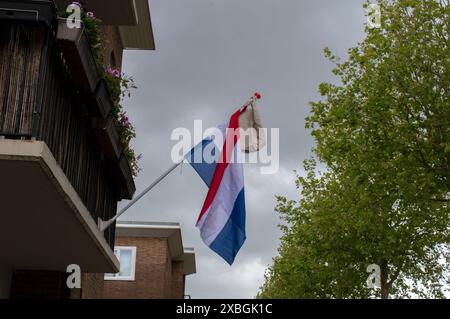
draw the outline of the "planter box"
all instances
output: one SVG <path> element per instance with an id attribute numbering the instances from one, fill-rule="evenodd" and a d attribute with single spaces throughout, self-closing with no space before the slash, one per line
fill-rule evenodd
<path id="1" fill-rule="evenodd" d="M 118 171 L 120 174 L 119 179 L 122 183 L 122 185 L 120 191 L 120 198 L 123 199 L 131 200 L 136 190 L 136 189 L 131 169 L 128 160 L 124 154 L 122 152 L 122 154 L 118 162 Z"/>
<path id="2" fill-rule="evenodd" d="M 56 9 L 52 1 L 44 1 L 46 0 L 38 1 L 24 1 L 17 0 L 13 1 L 0 1 L 0 20 L 7 20 L 10 22 L 40 23 L 44 23 L 49 27 L 51 27 L 56 17 Z"/>
<path id="3" fill-rule="evenodd" d="M 112 117 L 107 119 L 93 119 L 93 125 L 97 141 L 104 155 L 106 160 L 111 161 L 117 161 L 120 157 L 122 149 L 120 145 L 119 136 Z"/>
<path id="4" fill-rule="evenodd" d="M 92 53 L 90 45 L 84 31 L 84 27 L 81 21 L 81 28 L 69 28 L 67 24 L 67 19 L 58 18 L 57 33 L 57 39 L 63 53 L 63 56 L 67 63 L 72 76 L 77 86 L 83 90 L 93 93 L 95 92 L 99 79 L 97 67 L 95 59 Z"/>
<path id="5" fill-rule="evenodd" d="M 97 87 L 89 102 L 88 110 L 91 116 L 96 118 L 105 119 L 110 115 L 114 105 L 113 104 L 111 96 L 107 84 L 102 78 L 98 83 Z"/>
<path id="6" fill-rule="evenodd" d="M 77 43 L 80 42 L 84 32 L 84 27 L 83 23 L 79 20 L 80 26 L 80 28 L 69 28 L 69 27 L 67 23 L 67 19 L 63 18 L 58 18 L 57 39 L 60 41 L 64 41 L 73 42 Z"/>

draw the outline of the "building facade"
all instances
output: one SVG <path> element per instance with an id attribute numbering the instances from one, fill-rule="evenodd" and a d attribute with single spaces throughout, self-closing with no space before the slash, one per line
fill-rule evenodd
<path id="1" fill-rule="evenodd" d="M 103 0 L 80 2 L 101 21 L 100 30 L 103 39 L 101 61 L 96 60 L 86 27 L 72 28 L 61 16 L 72 1 L 58 0 L 12 0 L 0 2 L 0 203 L 0 298 L 100 298 L 103 293 L 103 274 L 119 271 L 119 262 L 114 254 L 115 224 L 102 233 L 98 228 L 98 219 L 107 220 L 116 214 L 118 201 L 131 198 L 136 190 L 129 160 L 120 144 L 118 131 L 112 116 L 114 106 L 112 94 L 107 82 L 101 76 L 101 66 L 121 68 L 123 49 L 154 49 L 148 0 Z M 82 289 L 69 290 L 66 285 L 67 267 L 73 264 L 79 265 L 82 271 Z"/>
<path id="2" fill-rule="evenodd" d="M 108 299 L 161 299 L 182 299 L 185 295 L 185 276 L 196 273 L 195 254 L 193 248 L 183 248 L 180 225 L 176 223 L 163 223 L 119 222 L 116 229 L 116 243 L 115 252 L 121 263 L 120 273 L 105 275 L 104 291 L 103 298 Z"/>

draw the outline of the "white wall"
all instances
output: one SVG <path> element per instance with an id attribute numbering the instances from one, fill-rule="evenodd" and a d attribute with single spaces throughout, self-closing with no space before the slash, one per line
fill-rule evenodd
<path id="1" fill-rule="evenodd" d="M 11 280 L 12 270 L 8 265 L 1 260 L 0 261 L 0 299 L 8 299 L 9 297 Z"/>

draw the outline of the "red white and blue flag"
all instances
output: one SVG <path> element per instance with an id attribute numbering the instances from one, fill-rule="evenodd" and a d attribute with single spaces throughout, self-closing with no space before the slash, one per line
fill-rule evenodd
<path id="1" fill-rule="evenodd" d="M 208 193 L 197 221 L 197 226 L 200 230 L 201 237 L 205 244 L 218 254 L 231 265 L 246 238 L 245 226 L 246 218 L 243 165 L 241 159 L 241 150 L 239 140 L 239 120 L 242 110 L 238 110 L 231 116 L 228 126 L 219 128 L 223 133 L 225 138 L 219 139 L 207 138 L 200 143 L 187 154 L 186 158 L 197 172 L 209 188 Z M 207 160 L 202 156 L 205 148 L 213 151 L 209 152 L 215 157 L 215 161 Z"/>

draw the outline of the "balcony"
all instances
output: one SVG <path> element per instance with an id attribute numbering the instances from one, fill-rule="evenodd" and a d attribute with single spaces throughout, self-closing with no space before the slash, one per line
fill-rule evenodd
<path id="1" fill-rule="evenodd" d="M 71 264 L 78 264 L 83 271 L 92 272 L 113 271 L 118 268 L 118 263 L 110 247 L 110 243 L 98 230 L 91 212 L 87 208 L 46 144 L 41 141 L 2 139 L 0 143 L 0 175 L 2 179 L 0 186 L 0 197 L 2 202 L 0 232 L 0 258 L 16 269 L 51 269 L 65 272 L 67 266 Z M 111 210 L 115 209 L 115 203 L 111 200 L 108 204 L 99 202 L 108 200 L 106 198 L 90 196 L 89 200 L 96 205 L 109 205 Z M 97 176 L 99 185 L 101 176 Z"/>
<path id="2" fill-rule="evenodd" d="M 118 26 L 122 42 L 125 49 L 139 49 L 154 50 L 155 46 L 150 15 L 148 0 L 91 0 L 86 2 L 86 6 L 92 11 L 102 20 L 105 25 L 111 25 Z M 72 0 L 54 0 L 60 10 L 62 10 L 72 3 Z"/>
<path id="3" fill-rule="evenodd" d="M 130 166 L 119 146 L 116 128 L 111 123 L 110 117 L 112 102 L 106 85 L 98 76 L 89 46 L 81 28 L 72 33 L 62 28 L 52 1 L 0 1 L 0 81 L 0 177 L 0 198 L 2 202 L 0 230 L 0 257 L 17 268 L 50 269 L 63 270 L 71 263 L 79 264 L 84 272 L 115 272 L 118 268 L 117 260 L 112 253 L 115 231 L 114 225 L 103 234 L 97 229 L 96 222 L 99 217 L 106 221 L 116 214 L 118 200 L 132 198 L 135 188 Z"/>

